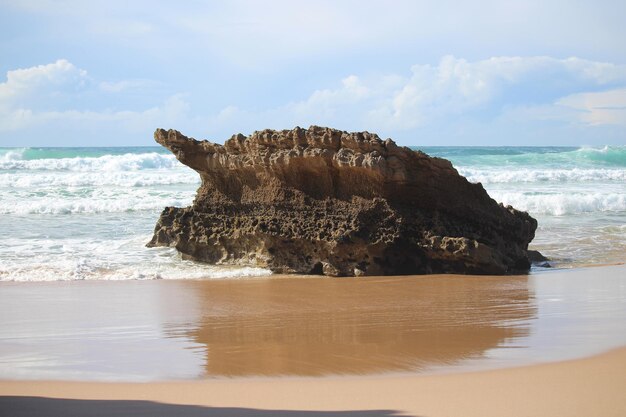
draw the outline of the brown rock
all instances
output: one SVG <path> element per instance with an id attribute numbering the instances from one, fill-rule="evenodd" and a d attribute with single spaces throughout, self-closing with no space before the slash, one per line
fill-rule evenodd
<path id="1" fill-rule="evenodd" d="M 394 274 L 450 273 L 500 274 L 527 271 L 530 266 L 527 255 L 527 245 L 533 238 L 537 223 L 528 214 L 500 205 L 491 199 L 480 184 L 471 184 L 454 169 L 449 161 L 406 148 L 367 132 L 349 133 L 328 128 L 313 126 L 308 129 L 297 128 L 283 131 L 265 130 L 253 133 L 250 137 L 235 135 L 223 145 L 188 138 L 177 131 L 158 129 L 155 133 L 155 140 L 173 152 L 180 161 L 199 172 L 202 182 L 193 205 L 186 208 L 167 207 L 162 213 L 149 246 L 174 246 L 187 258 L 208 263 L 261 266 L 282 273 L 309 273 L 339 276 Z"/>

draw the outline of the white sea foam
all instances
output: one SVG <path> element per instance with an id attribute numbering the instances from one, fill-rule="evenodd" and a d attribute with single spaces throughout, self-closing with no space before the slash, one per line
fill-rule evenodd
<path id="1" fill-rule="evenodd" d="M 107 155 L 97 158 L 71 158 L 28 160 L 18 160 L 17 162 L 31 165 L 28 169 L 0 172 L 0 214 L 59 214 L 106 213 L 159 210 L 166 206 L 185 206 L 191 203 L 200 179 L 197 173 L 177 162 L 174 157 L 155 153 L 142 154 Z"/>
<path id="2" fill-rule="evenodd" d="M 147 193 L 124 194 L 120 193 L 109 196 L 99 196 L 80 198 L 75 198 L 60 196 L 53 198 L 49 196 L 42 198 L 19 199 L 12 201 L 6 199 L 0 207 L 0 214 L 16 214 L 20 215 L 35 214 L 76 214 L 117 213 L 160 210 L 167 206 L 173 206 L 180 207 L 189 205 L 193 199 L 194 191 L 185 193 L 181 192 L 164 195 L 151 195 Z"/>
<path id="3" fill-rule="evenodd" d="M 622 182 L 626 181 L 626 169 L 517 169 L 462 167 L 458 168 L 459 173 L 467 178 L 470 182 L 487 184 L 506 183 L 516 184 L 517 183 L 537 183 L 556 182 L 560 183 L 573 182 L 592 182 L 596 181 L 603 182 Z"/>
<path id="4" fill-rule="evenodd" d="M 27 148 L 16 148 L 14 149 L 7 149 L 3 152 L 0 153 L 0 167 L 2 167 L 4 163 L 8 163 L 22 160 L 23 155 Z"/>
<path id="5" fill-rule="evenodd" d="M 0 170 L 75 171 L 81 172 L 90 171 L 136 171 L 146 169 L 169 169 L 183 166 L 173 155 L 165 155 L 154 152 L 137 154 L 131 153 L 119 155 L 106 155 L 98 157 L 84 157 L 37 159 L 25 160 L 20 157 L 24 151 L 17 150 L 5 153 L 0 161 Z"/>
<path id="6" fill-rule="evenodd" d="M 0 264 L 0 281 L 53 281 L 76 280 L 117 280 L 140 279 L 215 279 L 269 275 L 270 271 L 262 268 L 214 266 L 182 260 L 173 248 L 146 248 L 145 243 L 149 240 L 149 236 L 135 236 L 130 238 L 109 240 L 95 240 L 93 236 L 85 239 L 65 239 L 55 242 L 43 239 L 26 241 L 14 239 L 4 244 L 13 249 L 15 254 Z"/>
<path id="7" fill-rule="evenodd" d="M 626 212 L 626 194 L 612 193 L 611 194 L 590 192 L 585 194 L 577 193 L 540 193 L 508 191 L 490 191 L 490 194 L 495 200 L 514 207 L 520 210 L 527 211 L 532 215 L 541 214 L 545 214 L 557 216 L 572 215 L 583 213 L 604 212 Z"/>
<path id="8" fill-rule="evenodd" d="M 199 174 L 178 162 L 174 156 L 144 149 L 111 150 L 91 148 L 74 149 L 60 148 L 0 148 L 0 230 L 4 231 L 0 244 L 0 280 L 27 281 L 59 280 L 183 279 L 187 278 L 208 279 L 268 274 L 267 270 L 256 268 L 236 268 L 204 265 L 182 260 L 173 248 L 145 248 L 161 208 L 168 206 L 186 206 L 192 203 L 199 181 Z M 540 221 L 534 245 L 556 259 L 567 259 L 570 264 L 622 260 L 626 242 L 626 146 L 570 150 L 546 149 L 535 152 L 532 148 L 509 149 L 507 155 L 478 149 L 454 150 L 456 168 L 472 182 L 482 182 L 493 199 L 529 212 Z M 563 246 L 561 237 L 567 232 L 574 247 Z M 606 259 L 606 241 L 615 249 Z"/>
<path id="9" fill-rule="evenodd" d="M 596 162 L 615 164 L 622 166 L 626 166 L 626 146 L 607 146 L 601 147 L 582 147 L 573 152 L 577 159 L 587 159 Z"/>
<path id="10" fill-rule="evenodd" d="M 200 267 L 196 265 L 186 265 L 183 260 L 178 259 L 179 265 L 162 266 L 155 266 L 147 262 L 140 265 L 118 266 L 103 267 L 94 262 L 94 258 L 81 258 L 72 260 L 57 260 L 39 263 L 34 259 L 26 265 L 0 265 L 0 281 L 14 281 L 18 282 L 39 281 L 105 280 L 141 280 L 164 279 L 215 279 L 253 277 L 270 275 L 271 271 L 262 268 L 244 267 L 233 267 L 204 265 Z"/>
<path id="11" fill-rule="evenodd" d="M 54 158 L 25 160 L 21 159 L 26 149 L 5 151 L 0 162 L 0 175 L 0 214 L 47 214 L 116 213 L 159 210 L 166 206 L 185 206 L 190 204 L 200 179 L 197 173 L 181 164 L 171 155 L 162 155 L 155 152 L 134 154 L 108 155 L 97 157 Z"/>
<path id="12" fill-rule="evenodd" d="M 97 187 L 108 186 L 131 187 L 140 187 L 162 185 L 189 184 L 199 184 L 199 176 L 192 170 L 167 170 L 130 172 L 126 171 L 84 172 L 61 172 L 47 171 L 35 173 L 31 172 L 5 173 L 0 173 L 0 188 L 21 188 L 44 187 L 50 188 L 67 187 Z"/>
<path id="13" fill-rule="evenodd" d="M 555 148 L 551 147 L 545 148 L 500 148 L 496 147 L 490 148 L 436 148 L 435 150 L 441 152 L 440 156 L 450 159 L 455 165 L 467 167 L 472 166 L 478 166 L 508 169 L 509 168 L 567 169 L 580 168 L 626 168 L 626 146 L 606 146 L 601 148 Z"/>

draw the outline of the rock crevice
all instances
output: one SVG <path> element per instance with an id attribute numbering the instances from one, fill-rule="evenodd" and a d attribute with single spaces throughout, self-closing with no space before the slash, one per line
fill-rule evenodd
<path id="1" fill-rule="evenodd" d="M 333 129 L 313 126 L 308 129 L 297 128 L 283 131 L 263 130 L 249 136 L 235 135 L 222 145 L 188 138 L 177 131 L 157 129 L 154 140 L 169 149 L 182 163 L 199 172 L 202 182 L 192 206 L 184 208 L 167 207 L 162 213 L 149 246 L 173 246 L 186 258 L 209 263 L 260 266 L 282 273 L 314 273 L 337 276 L 396 274 L 451 273 L 503 274 L 528 271 L 530 265 L 527 254 L 528 243 L 533 239 L 537 222 L 527 214 L 499 204 L 492 200 L 481 185 L 470 183 L 455 170 L 449 161 L 406 148 L 367 132 L 350 133 Z"/>

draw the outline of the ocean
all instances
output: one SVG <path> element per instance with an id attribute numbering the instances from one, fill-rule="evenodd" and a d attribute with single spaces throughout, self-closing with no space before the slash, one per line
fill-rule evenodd
<path id="1" fill-rule="evenodd" d="M 109 148 L 0 148 L 0 281 L 117 280 L 140 279 L 217 279 L 270 274 L 266 269 L 212 266 L 182 260 L 173 248 L 145 248 L 161 210 L 166 206 L 186 206 L 192 203 L 200 179 L 193 170 L 181 164 L 165 149 L 158 147 L 113 147 Z M 626 262 L 626 146 L 597 147 L 413 147 L 431 155 L 449 159 L 458 171 L 472 182 L 480 182 L 495 200 L 529 212 L 540 223 L 532 247 L 550 258 L 553 269 Z"/>

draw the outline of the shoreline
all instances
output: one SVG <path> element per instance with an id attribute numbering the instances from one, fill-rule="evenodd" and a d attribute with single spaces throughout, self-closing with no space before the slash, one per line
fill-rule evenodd
<path id="1" fill-rule="evenodd" d="M 625 264 L 595 268 L 550 269 L 525 276 L 429 276 L 301 279 L 291 276 L 215 280 L 87 281 L 0 284 L 0 312 L 4 318 L 0 331 L 0 415 L 63 417 L 125 415 L 141 416 L 224 417 L 404 417 L 514 417 L 548 415 L 621 417 L 626 414 L 626 339 Z M 60 366 L 55 373 L 36 373 L 47 368 L 29 369 L 42 354 L 52 354 L 42 364 Z M 144 382 L 132 382 L 123 375 L 144 375 Z M 82 374 L 67 364 L 83 362 Z M 108 376 L 117 375 L 122 381 L 105 382 Z M 78 345 L 82 348 L 66 355 L 68 348 Z M 106 366 L 118 373 L 101 373 Z M 334 368 L 338 374 L 324 372 Z"/>
<path id="2" fill-rule="evenodd" d="M 626 345 L 625 265 L 557 270 L 519 276 L 422 275 L 416 276 L 341 278 L 276 275 L 270 277 L 212 280 L 74 281 L 0 284 L 0 316 L 0 379 L 144 382 L 211 378 L 295 376 L 443 374 L 504 368 L 581 358 Z"/>
<path id="3" fill-rule="evenodd" d="M 150 278 L 104 279 L 91 278 L 85 279 L 29 280 L 12 279 L 8 280 L 0 280 L 0 285 L 23 284 L 27 285 L 50 284 L 56 283 L 60 284 L 96 282 L 200 282 L 223 281 L 238 281 L 272 279 L 332 279 L 336 280 L 357 279 L 366 280 L 379 279 L 435 277 L 440 276 L 465 277 L 497 277 L 502 278 L 524 276 L 528 277 L 535 276 L 540 276 L 545 273 L 576 271 L 587 269 L 614 267 L 626 267 L 626 260 L 616 260 L 608 262 L 592 263 L 568 264 L 564 266 L 557 265 L 548 267 L 532 265 L 527 273 L 518 273 L 502 275 L 476 274 L 457 274 L 453 273 L 437 274 L 380 275 L 362 276 L 358 277 L 352 276 L 330 276 L 310 274 L 289 274 L 268 272 L 267 274 L 252 275 L 231 275 L 216 277 L 168 278 Z M 236 267 L 235 265 L 217 265 L 218 267 L 223 266 L 227 268 Z"/>
<path id="4" fill-rule="evenodd" d="M 39 415 L 55 417 L 80 415 L 75 410 L 89 410 L 99 416 L 115 411 L 131 411 L 133 416 L 164 415 L 197 416 L 238 416 L 263 417 L 272 415 L 285 416 L 364 416 L 375 417 L 398 416 L 459 416 L 468 417 L 548 415 L 585 416 L 626 416 L 626 397 L 622 394 L 626 382 L 626 346 L 587 358 L 503 369 L 438 375 L 327 377 L 307 378 L 279 378 L 259 379 L 237 378 L 225 380 L 181 381 L 138 383 L 77 382 L 59 381 L 0 381 L 0 408 L 11 412 L 13 416 Z"/>

